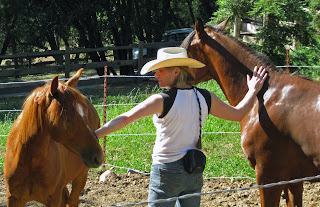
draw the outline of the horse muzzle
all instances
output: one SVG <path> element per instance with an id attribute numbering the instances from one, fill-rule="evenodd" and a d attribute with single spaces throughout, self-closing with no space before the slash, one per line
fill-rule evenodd
<path id="1" fill-rule="evenodd" d="M 85 153 L 81 154 L 81 157 L 86 167 L 91 168 L 96 168 L 102 165 L 104 160 L 103 158 L 103 154 L 102 152 L 100 153 L 101 152 L 98 152 L 94 153 Z"/>

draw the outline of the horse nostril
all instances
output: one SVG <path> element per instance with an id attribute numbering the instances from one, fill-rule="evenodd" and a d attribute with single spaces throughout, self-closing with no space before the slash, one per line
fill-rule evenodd
<path id="1" fill-rule="evenodd" d="M 94 156 L 93 159 L 93 163 L 98 164 L 99 162 L 97 156 Z"/>
<path id="2" fill-rule="evenodd" d="M 100 156 L 98 156 L 97 154 L 93 156 L 93 161 L 92 159 L 93 163 L 94 163 L 98 166 L 100 166 L 102 163 L 102 158 L 101 160 Z"/>

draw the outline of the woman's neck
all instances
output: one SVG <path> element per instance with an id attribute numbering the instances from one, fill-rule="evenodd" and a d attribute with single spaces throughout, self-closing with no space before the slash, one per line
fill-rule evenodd
<path id="1" fill-rule="evenodd" d="M 184 84 L 175 85 L 174 87 L 179 88 L 185 89 L 186 88 L 192 88 L 192 85 L 184 83 Z"/>

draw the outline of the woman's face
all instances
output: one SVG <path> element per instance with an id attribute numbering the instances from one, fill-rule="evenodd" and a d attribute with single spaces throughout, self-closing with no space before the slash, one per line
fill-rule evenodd
<path id="1" fill-rule="evenodd" d="M 178 76 L 180 71 L 181 70 L 177 67 L 173 68 L 169 68 L 171 69 L 165 68 L 161 68 L 157 69 L 155 75 L 154 73 L 154 77 L 158 79 L 159 87 L 162 88 L 170 89 L 170 88 L 174 87 L 175 81 L 176 83 L 176 79 Z"/>

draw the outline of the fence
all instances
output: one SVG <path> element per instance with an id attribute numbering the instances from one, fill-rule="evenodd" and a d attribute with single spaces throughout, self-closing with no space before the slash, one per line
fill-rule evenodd
<path id="1" fill-rule="evenodd" d="M 70 72 L 82 68 L 97 68 L 107 66 L 116 68 L 122 66 L 132 66 L 136 68 L 138 73 L 145 62 L 153 58 L 155 54 L 154 51 L 162 47 L 173 46 L 178 46 L 182 42 L 176 41 L 171 42 L 161 42 L 147 43 L 139 42 L 139 44 L 134 44 L 126 46 L 120 46 L 97 48 L 87 48 L 69 49 L 68 47 L 64 50 L 50 50 L 42 52 L 37 52 L 9 55 L 0 55 L 0 62 L 5 61 L 4 65 L 0 64 L 0 77 L 7 77 L 31 75 L 64 71 L 66 78 L 70 77 Z M 93 53 L 99 54 L 100 57 L 105 57 L 106 61 L 90 62 L 88 56 Z M 116 55 L 120 50 L 125 50 L 127 53 L 127 59 L 117 60 Z M 138 51 L 138 55 L 137 59 L 133 59 L 132 51 Z M 144 57 L 144 51 L 147 51 L 147 55 Z M 101 60 L 105 58 L 98 58 Z"/>
<path id="2" fill-rule="evenodd" d="M 105 69 L 104 82 L 104 106 L 103 104 L 104 110 L 104 122 L 106 122 L 106 117 L 105 117 L 107 102 L 106 98 L 107 98 L 106 90 L 107 84 L 107 74 Z M 20 110 L 8 109 L 10 110 L 1 110 L 0 108 L 0 113 L 15 112 L 20 112 Z M 305 67 L 307 68 L 312 67 L 318 70 L 320 67 L 320 66 L 293 66 L 296 68 L 300 67 L 305 68 Z M 3 140 L 5 140 L 7 136 L 6 134 L 0 134 L 0 141 Z M 23 88 L 24 86 L 25 88 L 24 84 L 29 82 L 19 82 L 17 83 L 18 85 L 21 84 Z M 95 79 L 94 77 L 90 77 L 88 78 L 82 79 L 82 81 L 85 81 L 85 79 Z M 43 84 L 44 80 L 40 80 L 42 81 L 36 81 L 39 83 Z M 126 76 L 122 77 L 125 79 L 131 77 Z M 286 66 L 277 66 L 280 67 L 288 67 Z M 0 83 L 0 87 L 1 87 L 3 83 Z M 149 76 L 145 78 L 150 78 L 150 76 Z M 105 142 L 104 144 L 104 150 L 105 148 Z M 4 158 L 0 156 L 0 160 L 2 158 Z M 120 75 L 119 78 L 121 78 Z M 113 78 L 115 77 L 110 77 Z M 224 132 L 227 133 L 229 132 Z M 107 68 L 106 66 L 105 68 Z M 143 78 L 142 76 L 141 78 Z"/>
<path id="3" fill-rule="evenodd" d="M 35 76 L 39 74 L 52 74 L 63 73 L 66 79 L 70 77 L 70 72 L 77 70 L 80 68 L 89 69 L 96 69 L 99 76 L 103 75 L 103 71 L 103 67 L 107 66 L 113 75 L 119 75 L 117 73 L 120 67 L 127 66 L 131 68 L 131 75 L 139 75 L 143 64 L 152 59 L 153 59 L 158 48 L 170 46 L 178 46 L 182 42 L 176 41 L 171 42 L 161 42 L 147 43 L 139 42 L 139 44 L 134 44 L 126 46 L 120 46 L 97 48 L 83 48 L 59 50 L 52 50 L 41 52 L 37 52 L 9 55 L 4 55 L 0 56 L 0 76 L 0 82 L 13 82 L 10 84 L 0 84 L 0 95 L 19 93 L 29 91 L 43 84 L 38 82 L 32 82 L 26 83 L 22 86 L 14 83 L 29 75 Z M 103 83 L 103 79 L 91 79 L 80 83 L 86 85 L 99 84 Z M 94 54 L 98 57 L 99 61 L 94 62 L 88 58 Z M 126 59 L 119 59 L 119 52 L 122 52 L 126 53 Z M 138 52 L 138 56 L 134 57 L 132 52 Z M 98 70 L 102 71 L 100 75 Z"/>
<path id="4" fill-rule="evenodd" d="M 206 193 L 190 194 L 183 197 L 176 197 L 169 199 L 163 200 L 159 200 L 155 202 L 157 203 L 161 203 L 179 199 L 184 198 L 195 196 L 200 196 L 208 194 L 213 194 L 224 193 L 229 192 L 242 191 L 250 189 L 267 188 L 274 186 L 287 184 L 291 184 L 303 181 L 307 181 L 315 179 L 319 179 L 320 174 L 319 176 L 310 177 L 299 179 L 288 181 L 282 181 L 277 183 L 273 183 L 261 186 L 255 186 L 247 187 L 236 189 L 223 190 L 208 192 Z M 133 203 L 121 205 L 118 206 L 134 206 L 147 204 L 149 202 L 142 202 L 138 203 Z M 15 110 L 6 110 L 9 111 L 17 111 Z M 0 137 L 0 138 L 1 139 L 3 137 Z M 4 135 L 0 135 L 2 136 Z M 4 136 L 6 136 L 5 134 Z"/>

